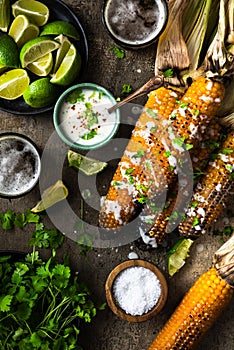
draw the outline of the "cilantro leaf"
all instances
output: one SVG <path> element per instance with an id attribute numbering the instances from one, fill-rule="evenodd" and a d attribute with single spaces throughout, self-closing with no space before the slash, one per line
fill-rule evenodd
<path id="1" fill-rule="evenodd" d="M 140 151 L 136 151 L 138 152 L 131 157 L 133 158 L 142 158 L 144 155 L 145 151 L 143 150 L 138 150 Z"/>
<path id="2" fill-rule="evenodd" d="M 2 226 L 3 230 L 8 230 L 14 228 L 15 214 L 12 210 L 8 210 L 6 213 L 2 214 L 0 214 L 0 219 Z"/>
<path id="3" fill-rule="evenodd" d="M 124 83 L 123 85 L 122 83 L 122 88 L 121 95 L 125 95 L 129 94 L 132 90 L 132 88 L 130 84 L 128 84 Z"/>
<path id="4" fill-rule="evenodd" d="M 123 49 L 121 49 L 113 45 L 111 47 L 110 45 L 110 50 L 113 51 L 116 57 L 121 59 L 125 57 L 125 50 Z"/>
<path id="5" fill-rule="evenodd" d="M 11 311 L 10 310 L 10 308 L 13 297 L 12 295 L 4 295 L 6 296 L 1 296 L 0 299 L 0 311 L 5 312 Z"/>
<path id="6" fill-rule="evenodd" d="M 225 148 L 227 149 L 222 149 L 221 152 L 222 153 L 226 155 L 232 154 L 233 153 L 233 149 Z"/>
<path id="7" fill-rule="evenodd" d="M 27 224 L 27 220 L 25 214 L 23 213 L 18 213 L 20 214 L 16 214 L 14 222 L 14 226 L 17 227 L 22 228 Z"/>
<path id="8" fill-rule="evenodd" d="M 52 283 L 56 286 L 61 289 L 64 288 L 66 288 L 69 282 L 70 274 L 71 276 L 71 271 L 69 267 L 61 264 L 58 264 L 53 268 L 52 273 Z"/>
<path id="9" fill-rule="evenodd" d="M 193 220 L 192 226 L 194 227 L 195 226 L 199 225 L 200 223 L 199 219 L 198 219 L 196 216 Z"/>
<path id="10" fill-rule="evenodd" d="M 130 168 L 125 171 L 125 175 L 129 175 L 133 173 L 135 169 L 136 168 Z"/>
<path id="11" fill-rule="evenodd" d="M 165 71 L 163 73 L 164 78 L 172 78 L 174 76 L 174 72 L 173 69 L 169 68 L 171 69 L 168 69 Z"/>

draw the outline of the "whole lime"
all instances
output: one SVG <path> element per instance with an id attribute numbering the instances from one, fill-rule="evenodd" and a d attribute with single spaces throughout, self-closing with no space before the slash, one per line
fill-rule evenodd
<path id="1" fill-rule="evenodd" d="M 20 67 L 19 54 L 18 48 L 16 43 L 15 42 L 12 37 L 7 34 L 4 34 L 0 36 L 0 62 L 1 66 L 4 66 L 10 68 L 18 68 Z"/>
<path id="2" fill-rule="evenodd" d="M 24 99 L 27 104 L 34 108 L 40 108 L 45 107 L 51 105 L 55 102 L 59 95 L 60 91 L 59 87 L 51 83 L 50 82 L 50 78 L 45 77 L 47 78 L 43 78 L 36 80 L 30 84 L 23 94 Z"/>

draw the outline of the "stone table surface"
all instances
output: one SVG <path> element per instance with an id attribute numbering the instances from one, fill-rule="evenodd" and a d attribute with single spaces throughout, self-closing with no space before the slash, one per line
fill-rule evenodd
<path id="1" fill-rule="evenodd" d="M 145 250 L 135 242 L 131 242 L 123 246 L 105 248 L 95 247 L 84 256 L 80 252 L 80 248 L 75 241 L 74 237 L 65 237 L 65 242 L 58 252 L 60 258 L 65 253 L 69 254 L 72 266 L 75 271 L 79 271 L 80 276 L 88 285 L 93 292 L 95 300 L 105 303 L 105 294 L 104 285 L 109 272 L 118 264 L 128 258 L 128 254 L 132 251 L 136 252 L 141 259 L 145 259 L 156 264 L 164 273 L 168 283 L 169 290 L 168 299 L 164 308 L 157 317 L 142 323 L 131 323 L 118 319 L 107 306 L 105 311 L 99 312 L 94 321 L 82 329 L 81 340 L 84 350 L 143 350 L 147 348 L 154 337 L 169 317 L 185 293 L 196 279 L 211 266 L 213 254 L 220 245 L 220 237 L 213 236 L 213 230 L 217 228 L 223 230 L 226 224 L 234 226 L 234 213 L 232 204 L 228 203 L 227 207 L 214 225 L 210 233 L 198 239 L 192 247 L 190 256 L 185 265 L 174 277 L 169 277 L 167 270 L 166 255 L 175 239 L 172 233 L 166 239 L 165 244 L 153 250 Z M 67 0 L 65 2 L 79 18 L 87 35 L 89 48 L 89 57 L 87 69 L 82 78 L 82 82 L 90 82 L 99 84 L 108 89 L 116 98 L 120 96 L 123 84 L 130 84 L 134 91 L 154 75 L 156 44 L 141 50 L 125 50 L 125 57 L 121 59 L 117 58 L 110 47 L 115 44 L 107 34 L 103 26 L 101 15 L 103 1 Z M 52 111 L 36 115 L 15 115 L 0 110 L 0 132 L 18 132 L 28 136 L 35 142 L 42 155 L 54 132 Z M 234 323 L 234 303 L 233 299 L 227 309 L 197 347 L 198 350 L 234 350 L 234 339 L 233 335 Z M 97 204 L 100 200 L 100 196 L 105 195 L 117 162 L 110 162 L 108 168 L 98 175 L 96 180 L 88 180 L 80 174 L 80 179 L 84 190 L 86 181 L 91 181 L 92 186 L 97 184 L 97 189 L 91 195 L 91 200 L 88 204 L 84 199 L 84 220 L 97 224 Z M 11 250 L 30 251 L 28 240 L 31 234 L 31 227 L 26 226 L 24 230 L 18 229 L 11 232 L 0 232 L 0 250 Z M 10 209 L 16 212 L 22 212 L 34 206 L 40 198 L 41 182 L 30 193 L 23 197 L 15 199 L 0 199 L 0 212 L 4 212 Z M 65 161 L 62 171 L 62 177 L 69 190 L 69 204 L 75 214 L 80 216 L 81 198 L 79 184 L 76 173 L 68 167 Z M 43 168 L 46 179 L 51 182 L 61 175 L 56 167 L 56 157 L 63 148 L 61 141 L 57 140 L 50 149 L 51 165 Z M 55 226 L 48 215 L 44 214 L 43 219 L 47 226 Z M 116 136 L 118 138 L 124 137 L 129 131 L 122 127 Z M 141 97 L 136 103 L 142 104 L 146 101 L 146 97 Z M 97 153 L 101 158 L 105 158 L 105 151 Z M 42 257 L 46 258 L 48 251 L 42 250 Z M 58 214 L 60 208 L 58 204 L 56 210 Z M 64 222 L 69 219 L 64 215 Z"/>

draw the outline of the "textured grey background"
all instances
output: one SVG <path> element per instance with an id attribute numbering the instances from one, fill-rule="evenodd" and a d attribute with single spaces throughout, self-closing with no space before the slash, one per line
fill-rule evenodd
<path id="1" fill-rule="evenodd" d="M 160 269 L 165 272 L 169 288 L 168 300 L 164 309 L 155 319 L 142 323 L 128 323 L 117 318 L 107 307 L 105 311 L 100 312 L 92 324 L 86 326 L 82 329 L 81 340 L 85 350 L 142 350 L 146 349 L 188 289 L 199 275 L 211 266 L 212 258 L 216 248 L 220 246 L 219 237 L 213 237 L 212 233 L 199 239 L 193 247 L 185 267 L 177 274 L 173 278 L 169 278 L 166 268 L 166 252 L 174 239 L 173 234 L 167 237 L 167 247 L 162 247 L 150 252 L 139 250 L 135 243 L 118 248 L 96 249 L 88 253 L 86 257 L 80 255 L 78 246 L 72 239 L 66 238 L 63 248 L 59 250 L 59 255 L 69 254 L 74 270 L 79 271 L 81 278 L 85 280 L 92 290 L 96 300 L 105 302 L 104 284 L 109 272 L 119 263 L 125 260 L 131 250 L 137 252 L 140 258 L 155 262 Z M 128 83 L 135 90 L 149 79 L 154 73 L 154 65 L 156 45 L 137 51 L 126 51 L 125 59 L 118 59 L 109 48 L 115 43 L 107 36 L 102 24 L 101 15 L 102 1 L 65 0 L 66 2 L 80 19 L 89 40 L 89 62 L 87 71 L 82 80 L 99 84 L 110 90 L 116 98 L 120 95 L 123 83 Z M 41 152 L 53 131 L 52 112 L 34 116 L 18 116 L 0 111 L 0 131 L 16 131 L 29 136 L 38 146 Z M 233 332 L 234 326 L 234 304 L 233 299 L 228 308 L 221 316 L 216 324 L 196 349 L 200 350 L 234 350 Z M 0 232 L 0 249 L 14 249 L 26 251 L 30 250 L 27 244 L 31 228 L 6 233 Z M 12 200 L 0 199 L 0 212 L 11 209 L 17 212 L 23 212 L 26 208 L 34 206 L 40 197 L 39 185 L 31 193 L 22 198 Z M 63 178 L 70 191 L 69 202 L 74 211 L 79 215 L 80 207 L 80 195 L 77 186 L 77 176 L 71 169 L 67 169 L 66 164 L 64 166 Z M 99 194 L 105 194 L 114 169 L 114 161 L 97 179 Z M 229 203 L 228 208 L 224 211 L 215 227 L 223 228 L 226 223 L 234 226 L 234 219 L 233 204 Z M 97 213 L 85 206 L 85 219 L 92 217 L 94 224 L 97 219 Z M 47 226 L 53 226 L 46 214 L 43 220 Z M 117 137 L 128 134 L 128 130 L 120 129 Z M 147 98 L 142 98 L 135 102 L 144 103 Z M 46 258 L 47 252 L 43 251 L 42 256 Z M 55 144 L 54 153 L 59 152 Z M 200 253 L 200 246 L 204 248 Z"/>

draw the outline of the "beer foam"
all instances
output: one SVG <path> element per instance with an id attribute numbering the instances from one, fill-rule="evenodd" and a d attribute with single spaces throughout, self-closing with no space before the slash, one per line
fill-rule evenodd
<path id="1" fill-rule="evenodd" d="M 122 2 L 122 0 L 111 0 L 107 2 L 104 15 L 108 29 L 115 38 L 127 44 L 131 44 L 138 45 L 146 43 L 154 39 L 161 30 L 166 20 L 167 15 L 164 2 L 161 0 L 129 0 L 126 2 Z"/>
<path id="2" fill-rule="evenodd" d="M 0 141 L 0 194 L 7 196 L 16 196 L 21 194 L 30 190 L 38 179 L 40 168 L 37 151 L 29 144 L 20 139 L 14 138 L 10 139 L 6 138 Z"/>

